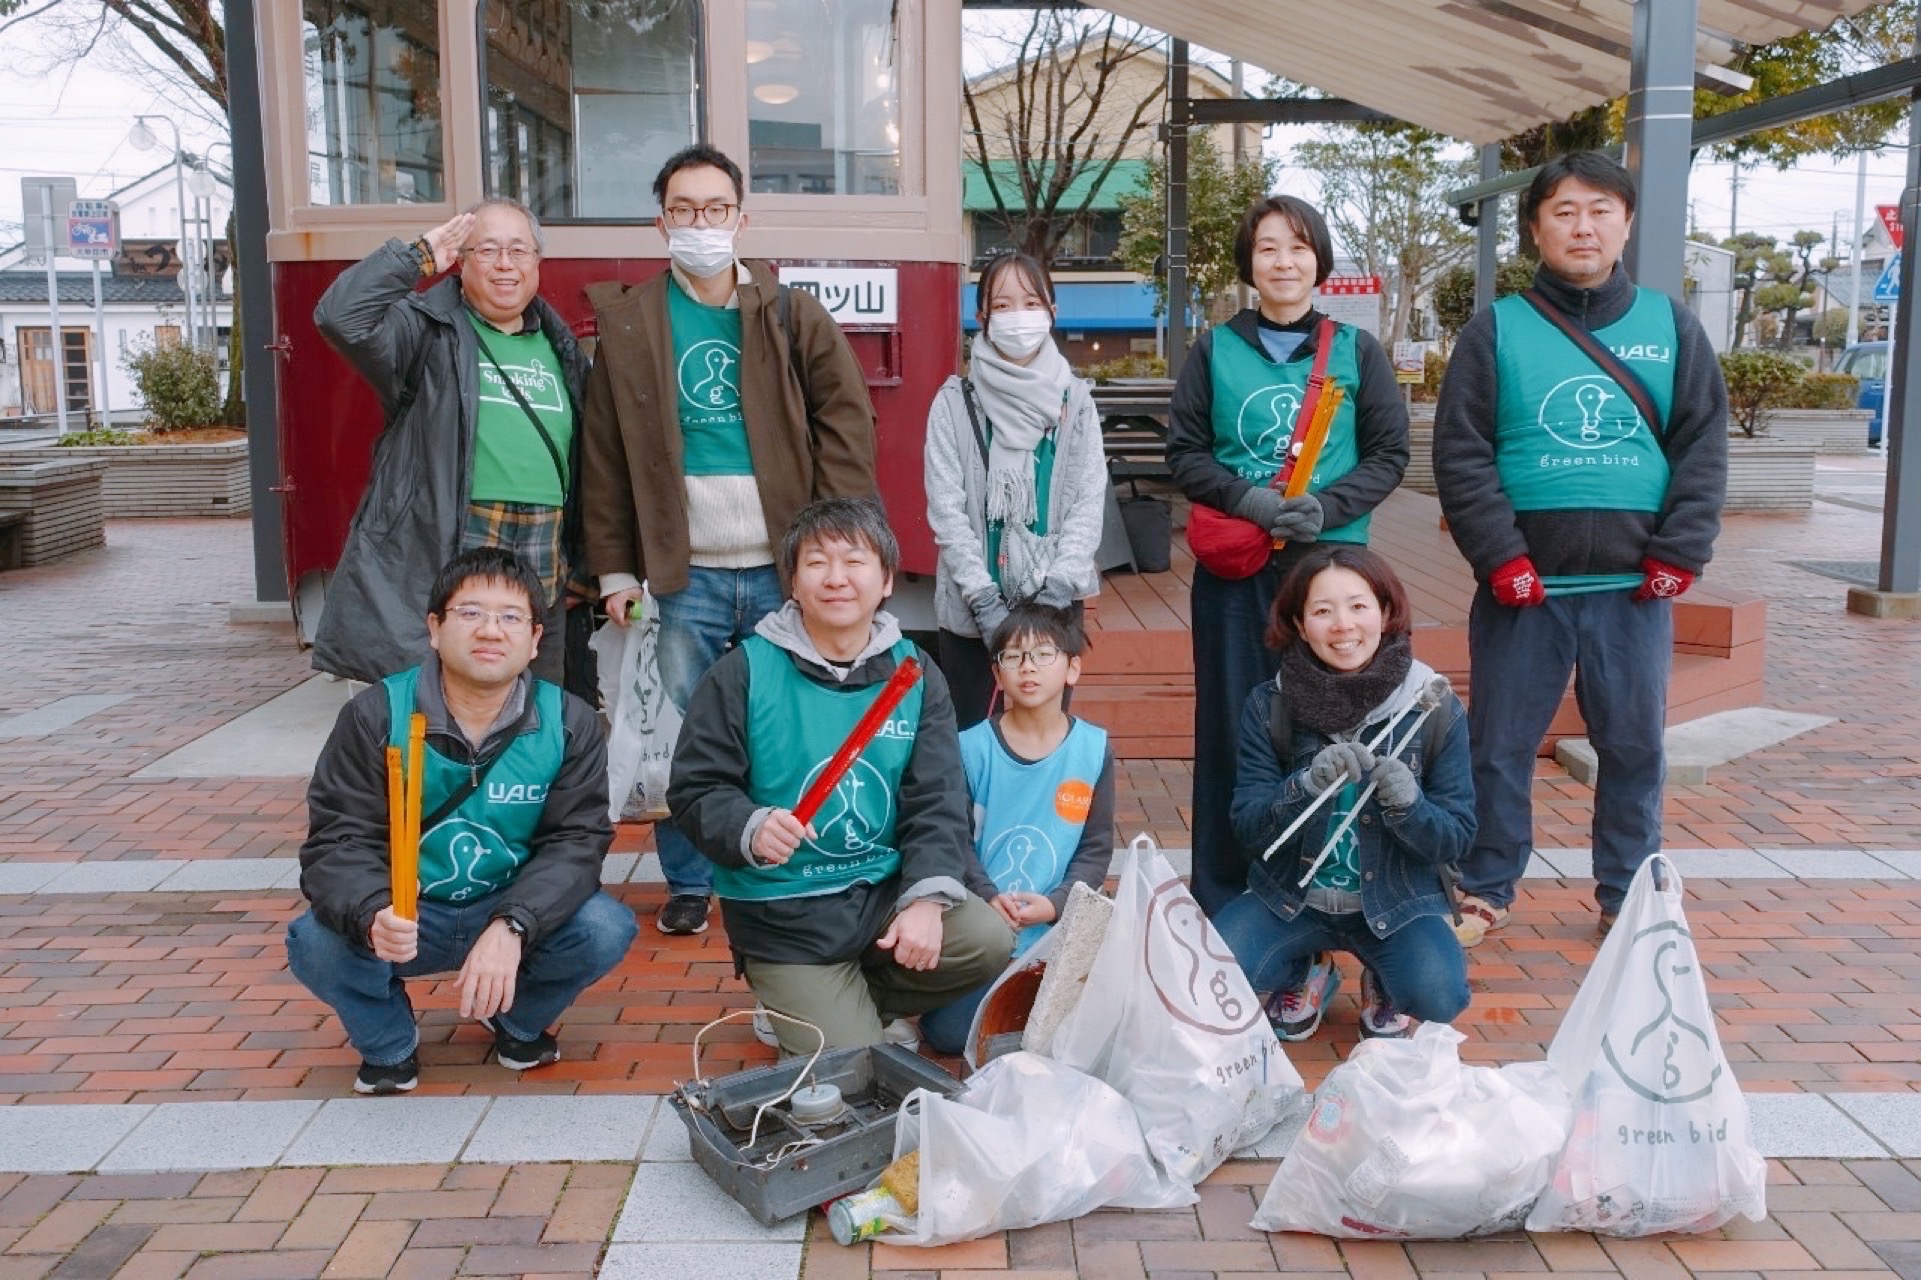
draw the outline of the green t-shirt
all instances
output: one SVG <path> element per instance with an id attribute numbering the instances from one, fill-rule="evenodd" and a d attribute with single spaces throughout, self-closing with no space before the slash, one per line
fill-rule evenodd
<path id="1" fill-rule="evenodd" d="M 559 507 L 564 504 L 565 488 L 549 451 L 527 415 L 502 381 L 501 370 L 511 377 L 546 429 L 565 468 L 573 435 L 573 413 L 561 366 L 548 338 L 540 331 L 509 335 L 492 328 L 472 313 L 467 314 L 478 336 L 501 366 L 498 371 L 485 353 L 478 353 L 478 389 L 471 499 L 478 502 L 511 502 Z"/>
<path id="2" fill-rule="evenodd" d="M 742 335 L 741 312 L 735 308 L 708 306 L 689 296 L 674 279 L 668 287 L 668 309 L 677 377 L 677 408 L 684 449 L 683 473 L 690 476 L 752 475 L 754 470 L 741 407 L 740 380 Z"/>

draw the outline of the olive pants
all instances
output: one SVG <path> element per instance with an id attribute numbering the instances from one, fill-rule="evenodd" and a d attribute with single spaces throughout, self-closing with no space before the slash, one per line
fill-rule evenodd
<path id="1" fill-rule="evenodd" d="M 857 961 L 811 965 L 745 960 L 745 975 L 758 1000 L 770 1010 L 813 1023 L 825 1033 L 827 1050 L 881 1044 L 886 1022 L 938 1008 L 998 976 L 1010 961 L 1014 935 L 1001 917 L 985 902 L 972 895 L 945 913 L 941 954 L 934 970 L 912 971 L 895 963 L 890 952 L 871 947 Z M 810 1030 L 776 1018 L 771 1020 L 784 1055 L 812 1055 L 818 1042 Z"/>

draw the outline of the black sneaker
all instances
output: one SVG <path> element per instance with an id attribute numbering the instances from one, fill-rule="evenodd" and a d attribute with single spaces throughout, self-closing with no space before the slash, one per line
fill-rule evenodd
<path id="1" fill-rule="evenodd" d="M 559 1060 L 560 1056 L 556 1039 L 552 1034 L 544 1031 L 532 1040 L 521 1040 L 514 1037 L 500 1024 L 491 1018 L 481 1018 L 479 1023 L 492 1032 L 495 1038 L 495 1055 L 500 1065 L 510 1070 L 523 1071 L 551 1064 Z"/>
<path id="2" fill-rule="evenodd" d="M 706 894 L 685 894 L 671 896 L 658 914 L 656 924 L 662 934 L 680 936 L 696 935 L 705 932 L 708 927 L 709 900 Z"/>
<path id="3" fill-rule="evenodd" d="M 405 1060 L 397 1064 L 382 1066 L 363 1061 L 355 1079 L 354 1090 L 358 1095 L 388 1095 L 412 1091 L 418 1084 L 418 1065 L 417 1054 L 410 1054 Z"/>

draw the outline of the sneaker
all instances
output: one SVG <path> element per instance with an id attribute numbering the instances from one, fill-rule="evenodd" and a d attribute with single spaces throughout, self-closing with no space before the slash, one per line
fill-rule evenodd
<path id="1" fill-rule="evenodd" d="M 708 929 L 709 900 L 706 894 L 677 894 L 670 897 L 657 915 L 656 926 L 662 934 L 674 936 L 698 935 Z"/>
<path id="2" fill-rule="evenodd" d="M 780 1043 L 765 1005 L 756 1005 L 751 1022 L 753 1033 L 756 1039 L 765 1045 L 778 1049 Z"/>
<path id="3" fill-rule="evenodd" d="M 1362 976 L 1362 1010 L 1360 1020 L 1361 1034 L 1366 1038 L 1405 1038 L 1412 1034 L 1414 1020 L 1394 1006 L 1374 972 L 1364 968 Z"/>
<path id="4" fill-rule="evenodd" d="M 1317 1031 L 1325 1009 L 1339 990 L 1341 978 L 1331 953 L 1323 952 L 1316 955 L 1304 980 L 1298 986 L 1273 992 L 1266 1001 L 1265 1012 L 1278 1037 L 1286 1042 L 1305 1041 Z"/>
<path id="5" fill-rule="evenodd" d="M 501 1024 L 490 1018 L 478 1019 L 482 1026 L 492 1032 L 495 1038 L 495 1055 L 500 1065 L 510 1070 L 523 1071 L 551 1064 L 559 1060 L 560 1056 L 556 1039 L 551 1033 L 544 1031 L 532 1040 L 515 1039 Z"/>
<path id="6" fill-rule="evenodd" d="M 397 1064 L 383 1066 L 364 1061 L 356 1076 L 354 1089 L 357 1094 L 380 1096 L 413 1091 L 418 1083 L 418 1065 L 417 1054 L 410 1054 L 405 1060 Z"/>
<path id="7" fill-rule="evenodd" d="M 1471 948 L 1479 944 L 1488 934 L 1497 930 L 1505 924 L 1510 914 L 1508 908 L 1494 905 L 1474 895 L 1463 895 L 1459 902 L 1461 922 L 1452 926 L 1457 939 L 1463 947 Z"/>
<path id="8" fill-rule="evenodd" d="M 898 1018 L 885 1025 L 883 1032 L 883 1039 L 885 1043 L 903 1048 L 910 1052 L 918 1052 L 921 1040 L 917 1023 L 907 1018 Z"/>

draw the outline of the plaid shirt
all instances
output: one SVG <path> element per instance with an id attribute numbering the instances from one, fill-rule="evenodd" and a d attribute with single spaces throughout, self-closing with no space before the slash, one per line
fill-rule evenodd
<path id="1" fill-rule="evenodd" d="M 525 560 L 542 581 L 548 598 L 540 604 L 543 610 L 559 600 L 561 589 L 566 582 L 567 570 L 562 544 L 564 508 L 551 506 L 508 502 L 469 502 L 459 548 L 464 551 L 483 546 L 496 546 L 513 551 Z"/>

